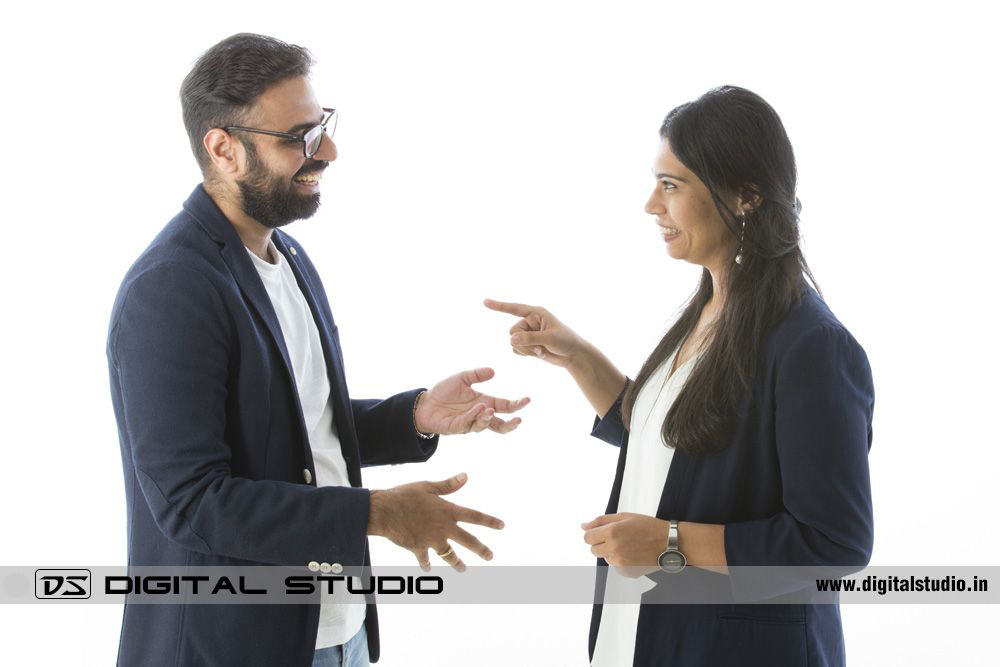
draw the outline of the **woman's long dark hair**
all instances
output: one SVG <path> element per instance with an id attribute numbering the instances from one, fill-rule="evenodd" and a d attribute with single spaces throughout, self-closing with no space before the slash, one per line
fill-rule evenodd
<path id="1" fill-rule="evenodd" d="M 749 393 L 763 342 L 773 327 L 801 296 L 807 276 L 819 290 L 800 249 L 798 223 L 801 204 L 796 196 L 796 168 L 792 147 L 779 116 L 765 100 L 747 89 L 724 85 L 670 111 L 659 130 L 676 157 L 707 186 L 720 216 L 736 239 L 740 239 L 741 223 L 721 197 L 749 193 L 758 197 L 759 204 L 746 216 L 741 263 L 735 263 L 735 250 L 725 280 L 725 300 L 721 314 L 708 334 L 705 350 L 667 414 L 661 430 L 664 443 L 691 454 L 706 454 L 726 448 L 738 405 Z M 712 276 L 706 268 L 697 289 L 678 318 L 653 351 L 624 395 L 622 410 L 623 421 L 628 426 L 637 395 L 654 371 L 679 347 L 696 326 L 702 310 L 713 294 Z"/>

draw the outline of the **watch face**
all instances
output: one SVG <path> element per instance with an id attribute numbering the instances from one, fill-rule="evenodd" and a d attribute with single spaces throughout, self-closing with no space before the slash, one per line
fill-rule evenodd
<path id="1" fill-rule="evenodd" d="M 686 565 L 686 559 L 680 551 L 674 550 L 669 550 L 664 552 L 659 556 L 658 563 L 661 570 L 670 573 L 677 573 L 684 569 Z"/>

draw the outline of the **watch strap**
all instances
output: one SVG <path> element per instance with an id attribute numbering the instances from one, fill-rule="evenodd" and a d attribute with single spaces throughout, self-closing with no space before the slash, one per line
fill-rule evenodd
<path id="1" fill-rule="evenodd" d="M 667 550 L 678 550 L 678 520 L 670 520 L 669 523 Z"/>

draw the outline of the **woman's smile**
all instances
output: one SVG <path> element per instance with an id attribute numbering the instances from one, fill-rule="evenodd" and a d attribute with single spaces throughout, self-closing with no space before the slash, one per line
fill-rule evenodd
<path id="1" fill-rule="evenodd" d="M 677 228 L 659 224 L 661 237 L 668 243 L 678 238 L 681 232 L 681 230 Z"/>

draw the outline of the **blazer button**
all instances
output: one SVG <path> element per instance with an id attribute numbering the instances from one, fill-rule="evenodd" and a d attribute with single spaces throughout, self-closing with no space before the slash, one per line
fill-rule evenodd
<path id="1" fill-rule="evenodd" d="M 312 480 L 312 475 L 309 469 L 307 468 L 303 470 L 303 476 L 304 480 L 307 484 L 311 484 Z"/>
<path id="2" fill-rule="evenodd" d="M 297 254 L 295 247 L 289 246 L 289 250 L 290 254 L 294 256 L 295 255 Z"/>
<path id="3" fill-rule="evenodd" d="M 307 566 L 309 570 L 315 572 L 315 571 L 319 571 L 320 567 L 320 564 L 316 561 L 310 561 Z"/>
<path id="4" fill-rule="evenodd" d="M 335 574 L 339 574 L 343 571 L 343 567 L 341 564 L 337 563 L 333 563 L 330 567 L 331 572 Z"/>
<path id="5" fill-rule="evenodd" d="M 328 563 L 324 562 L 319 565 L 319 567 L 320 571 L 324 573 L 329 573 L 331 570 L 331 565 Z"/>

